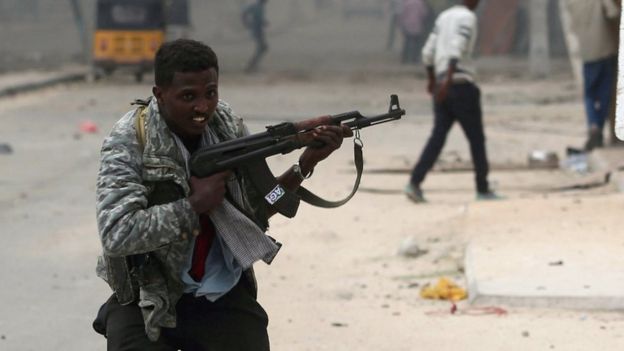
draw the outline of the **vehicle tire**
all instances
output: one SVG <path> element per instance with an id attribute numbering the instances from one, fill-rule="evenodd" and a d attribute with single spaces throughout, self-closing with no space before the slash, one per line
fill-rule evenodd
<path id="1" fill-rule="evenodd" d="M 86 78 L 88 83 L 89 82 L 94 82 L 100 80 L 103 76 L 105 72 L 104 71 L 101 67 L 97 66 L 92 66 L 88 73 Z"/>

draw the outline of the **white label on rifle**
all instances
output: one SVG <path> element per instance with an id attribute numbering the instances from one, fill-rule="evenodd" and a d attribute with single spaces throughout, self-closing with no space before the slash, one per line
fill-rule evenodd
<path id="1" fill-rule="evenodd" d="M 280 198 L 284 196 L 285 192 L 281 185 L 278 184 L 270 193 L 265 196 L 266 201 L 270 204 L 272 205 L 276 203 Z"/>

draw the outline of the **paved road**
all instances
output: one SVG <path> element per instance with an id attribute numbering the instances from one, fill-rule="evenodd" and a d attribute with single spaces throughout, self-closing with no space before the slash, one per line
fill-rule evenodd
<path id="1" fill-rule="evenodd" d="M 342 349 L 351 344 L 360 349 L 414 350 L 417 344 L 427 348 L 439 345 L 441 350 L 454 350 L 457 344 L 448 339 L 455 333 L 463 346 L 478 348 L 484 341 L 479 338 L 490 323 L 501 323 L 501 331 L 486 341 L 487 349 L 523 349 L 574 346 L 583 336 L 566 330 L 583 330 L 577 324 L 580 314 L 519 310 L 503 322 L 491 316 L 476 320 L 466 316 L 450 320 L 445 317 L 431 317 L 430 311 L 446 311 L 447 305 L 421 301 L 413 287 L 445 272 L 461 280 L 457 235 L 474 197 L 471 173 L 430 175 L 426 188 L 432 203 L 415 211 L 399 193 L 407 177 L 393 175 L 365 176 L 362 187 L 389 191 L 389 195 L 362 192 L 348 205 L 336 212 L 326 227 L 317 218 L 328 219 L 327 212 L 305 207 L 297 221 L 276 220 L 273 229 L 287 245 L 283 254 L 269 269 L 260 265 L 261 299 L 273 317 L 270 329 L 275 350 Z M 10 142 L 14 153 L 0 156 L 0 281 L 0 350 L 104 350 L 104 340 L 89 328 L 99 304 L 109 295 L 107 286 L 93 274 L 99 247 L 94 218 L 94 189 L 100 143 L 112 125 L 127 109 L 130 100 L 148 95 L 150 86 L 133 84 L 132 78 L 117 77 L 112 81 L 58 87 L 0 100 L 0 142 Z M 420 90 L 421 82 L 399 77 L 391 81 L 362 76 L 309 78 L 276 76 L 222 77 L 221 96 L 230 101 L 247 120 L 252 130 L 284 120 L 360 109 L 364 114 L 385 111 L 389 93 L 398 93 L 408 113 L 406 120 L 364 132 L 367 167 L 408 167 L 426 139 L 430 127 L 429 100 Z M 551 88 L 547 100 L 529 83 L 512 87 L 493 81 L 484 88 L 491 158 L 496 162 L 523 162 L 528 151 L 537 147 L 559 150 L 570 144 L 582 142 L 583 132 L 573 117 L 583 115 L 562 83 L 541 83 Z M 543 198 L 542 190 L 570 179 L 561 172 L 494 173 L 492 178 L 510 198 Z M 309 187 L 335 199 L 347 193 L 352 181 L 349 148 L 345 148 L 325 167 L 319 167 Z M 408 236 L 416 236 L 432 253 L 423 260 L 406 260 L 395 255 L 399 243 Z M 619 317 L 591 314 L 585 325 L 597 329 L 603 324 L 609 325 L 601 345 L 616 345 L 621 338 L 616 329 L 622 322 Z M 469 159 L 460 129 L 453 130 L 443 157 L 450 160 Z M 536 334 L 549 327 L 554 335 L 541 335 L 529 343 L 511 343 L 510 338 L 524 339 L 520 334 L 534 326 Z M 100 130 L 95 134 L 80 133 L 79 124 L 87 119 L 95 122 Z M 272 166 L 284 169 L 292 162 L 290 155 L 273 159 Z M 390 340 L 388 335 L 397 331 L 401 332 Z"/>

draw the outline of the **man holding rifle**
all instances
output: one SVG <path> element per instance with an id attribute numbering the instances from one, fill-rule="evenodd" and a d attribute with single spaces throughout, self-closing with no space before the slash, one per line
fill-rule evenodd
<path id="1" fill-rule="evenodd" d="M 252 264 L 260 259 L 269 264 L 279 249 L 279 244 L 265 234 L 270 216 L 275 212 L 251 186 L 248 176 L 235 171 L 225 171 L 202 178 L 192 177 L 189 167 L 190 155 L 202 147 L 248 135 L 247 127 L 218 96 L 218 60 L 211 48 L 197 41 L 181 39 L 163 44 L 156 55 L 153 97 L 120 119 L 103 143 L 97 186 L 97 220 L 103 251 L 98 263 L 98 275 L 108 282 L 114 293 L 102 307 L 94 324 L 95 330 L 107 336 L 108 350 L 270 350 L 267 329 L 268 317 L 256 300 L 257 289 Z M 296 165 L 277 178 L 278 184 L 294 191 L 312 172 L 313 168 L 341 145 L 343 138 L 354 135 L 348 126 L 340 125 L 322 125 L 309 132 L 318 143 L 305 149 Z"/>

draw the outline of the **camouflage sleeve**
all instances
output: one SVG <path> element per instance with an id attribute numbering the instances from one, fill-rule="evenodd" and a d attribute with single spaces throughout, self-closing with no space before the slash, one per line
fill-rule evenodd
<path id="1" fill-rule="evenodd" d="M 147 208 L 148 200 L 148 188 L 142 184 L 142 155 L 141 148 L 138 144 L 131 116 L 127 116 L 118 123 L 109 137 L 105 139 L 101 152 L 101 163 L 96 188 L 96 199 L 97 221 L 104 254 L 113 257 L 149 252 L 175 241 L 184 240 L 192 236 L 188 234 L 196 227 L 197 219 L 186 198 L 172 202 Z"/>
<path id="2" fill-rule="evenodd" d="M 229 135 L 236 138 L 246 136 L 250 134 L 250 133 L 242 118 L 235 113 L 232 108 L 231 105 L 223 100 L 219 100 L 217 110 L 222 118 L 221 122 Z"/>

